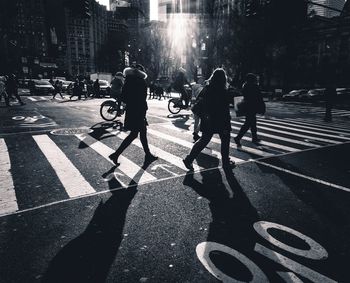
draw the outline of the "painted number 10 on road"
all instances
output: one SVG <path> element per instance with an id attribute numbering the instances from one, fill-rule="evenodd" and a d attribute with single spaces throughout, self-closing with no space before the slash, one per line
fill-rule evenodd
<path id="1" fill-rule="evenodd" d="M 261 221 L 254 223 L 253 227 L 258 234 L 274 246 L 301 257 L 314 260 L 323 260 L 328 258 L 328 252 L 319 243 L 307 236 L 295 230 L 285 226 L 270 222 Z M 216 278 L 224 282 L 241 282 L 229 276 L 220 270 L 211 260 L 209 256 L 210 252 L 217 251 L 228 254 L 236 259 L 246 266 L 254 278 L 249 282 L 269 282 L 268 278 L 262 270 L 256 264 L 243 254 L 233 249 L 221 244 L 214 242 L 202 242 L 196 246 L 196 252 L 199 259 L 206 269 Z M 291 282 L 295 283 L 302 282 L 295 274 L 297 274 L 313 282 L 320 283 L 337 282 L 289 258 L 258 243 L 255 243 L 254 251 L 271 260 L 283 266 L 293 272 L 276 272 L 287 282 Z M 303 240 L 310 248 L 306 250 L 296 248 L 283 243 L 272 236 L 268 231 L 269 228 L 273 228 L 279 230 L 289 233 Z"/>

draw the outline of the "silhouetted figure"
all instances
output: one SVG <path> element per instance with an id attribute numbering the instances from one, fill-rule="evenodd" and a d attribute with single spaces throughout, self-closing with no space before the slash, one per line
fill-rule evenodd
<path id="1" fill-rule="evenodd" d="M 16 77 L 14 74 L 10 74 L 7 79 L 5 85 L 6 83 L 6 91 L 8 95 L 10 98 L 14 96 L 16 96 L 15 97 L 21 105 L 22 105 L 26 104 L 23 102 L 18 94 L 18 85 Z"/>
<path id="2" fill-rule="evenodd" d="M 325 90 L 325 114 L 324 121 L 329 122 L 333 121 L 332 120 L 332 110 L 334 102 L 336 95 L 336 88 L 333 86 L 327 86 Z"/>
<path id="3" fill-rule="evenodd" d="M 256 118 L 256 114 L 261 110 L 259 109 L 264 102 L 263 102 L 262 98 L 258 84 L 256 75 L 251 73 L 246 75 L 246 81 L 243 86 L 242 93 L 244 97 L 245 121 L 240 130 L 238 134 L 234 139 L 235 143 L 236 143 L 237 147 L 241 147 L 240 141 L 246 132 L 250 129 L 252 134 L 252 142 L 258 144 L 260 141 L 257 134 Z"/>
<path id="4" fill-rule="evenodd" d="M 72 96 L 71 94 L 70 99 L 75 96 L 79 97 L 77 96 L 79 96 L 79 82 L 77 78 L 74 82 L 72 89 Z"/>
<path id="5" fill-rule="evenodd" d="M 8 95 L 6 91 L 6 78 L 4 77 L 0 77 L 0 100 L 1 102 L 3 96 L 4 98 L 4 99 L 6 106 L 10 106 L 9 99 Z"/>
<path id="6" fill-rule="evenodd" d="M 145 154 L 145 163 L 149 163 L 159 158 L 151 154 L 148 144 L 147 137 L 147 126 L 146 113 L 148 108 L 146 100 L 147 98 L 147 85 L 145 80 L 147 77 L 143 66 L 138 64 L 138 65 L 126 68 L 123 73 L 125 79 L 125 83 L 122 89 L 122 99 L 126 104 L 126 111 L 124 125 L 125 130 L 129 130 L 130 134 L 125 139 L 114 153 L 109 156 L 112 161 L 119 166 L 118 159 L 122 153 L 140 133 L 140 138 Z"/>
<path id="7" fill-rule="evenodd" d="M 181 68 L 180 69 L 177 74 L 174 83 L 174 90 L 180 93 L 180 98 L 184 101 L 185 105 L 185 107 L 188 107 L 189 103 L 190 97 L 187 92 L 185 88 L 185 84 L 188 84 L 188 81 L 185 74 L 185 70 Z"/>
<path id="8" fill-rule="evenodd" d="M 123 73 L 121 72 L 117 72 L 111 82 L 111 97 L 115 99 L 117 101 L 117 105 L 118 113 L 119 115 L 120 110 L 121 102 L 122 104 L 121 98 L 122 88 L 124 84 L 124 80 Z"/>
<path id="9" fill-rule="evenodd" d="M 59 94 L 63 100 L 63 98 L 64 98 L 61 92 L 62 92 L 62 82 L 61 82 L 58 80 L 56 80 L 53 86 L 54 86 L 54 91 L 53 98 L 54 100 L 57 94 Z"/>
<path id="10" fill-rule="evenodd" d="M 96 79 L 93 85 L 93 97 L 100 98 L 100 88 L 99 79 Z"/>
<path id="11" fill-rule="evenodd" d="M 192 85 L 192 95 L 193 105 L 201 99 L 201 91 L 203 90 L 204 86 L 204 80 L 201 78 L 198 83 Z M 195 113 L 193 113 L 194 119 L 193 138 L 194 142 L 196 142 L 200 137 L 199 133 L 200 129 L 200 116 Z"/>
<path id="12" fill-rule="evenodd" d="M 221 148 L 222 166 L 225 168 L 231 168 L 235 165 L 234 162 L 229 160 L 229 149 L 231 125 L 230 120 L 231 120 L 229 104 L 229 97 L 226 86 L 226 74 L 224 70 L 218 67 L 213 73 L 209 79 L 209 85 L 205 87 L 202 100 L 201 99 L 202 109 L 200 117 L 201 121 L 200 128 L 202 135 L 198 141 L 194 145 L 190 153 L 183 161 L 185 165 L 189 170 L 193 170 L 193 161 L 206 146 L 208 144 L 215 133 L 219 134 L 221 141 Z"/>

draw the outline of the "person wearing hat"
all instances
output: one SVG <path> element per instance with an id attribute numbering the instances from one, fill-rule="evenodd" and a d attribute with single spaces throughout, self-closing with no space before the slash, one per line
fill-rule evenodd
<path id="1" fill-rule="evenodd" d="M 139 64 L 125 68 L 122 75 L 125 77 L 125 82 L 122 88 L 121 98 L 126 104 L 126 110 L 124 124 L 124 129 L 130 131 L 129 135 L 125 138 L 116 151 L 108 157 L 118 166 L 119 165 L 118 158 L 122 153 L 138 136 L 140 133 L 140 140 L 145 153 L 145 164 L 149 164 L 159 158 L 151 154 L 148 144 L 147 137 L 147 126 L 146 113 L 148 109 L 147 102 L 147 85 L 145 80 L 147 75 L 143 66 Z"/>

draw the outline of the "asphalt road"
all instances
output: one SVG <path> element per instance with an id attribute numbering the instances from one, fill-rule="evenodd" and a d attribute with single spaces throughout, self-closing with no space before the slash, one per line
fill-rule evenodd
<path id="1" fill-rule="evenodd" d="M 120 128 L 122 118 L 115 122 L 104 122 L 99 115 L 99 105 L 103 100 L 70 101 L 36 97 L 24 97 L 26 105 L 22 107 L 15 104 L 10 108 L 0 107 L 0 282 L 219 282 L 350 282 L 347 268 L 350 261 L 350 223 L 349 219 L 350 167 L 348 160 L 350 149 L 349 110 L 334 110 L 334 123 L 322 122 L 324 108 L 302 104 L 273 102 L 267 104 L 267 115 L 259 118 L 259 132 L 263 142 L 261 146 L 252 145 L 248 134 L 239 152 L 232 143 L 230 153 L 237 163 L 237 167 L 230 172 L 223 172 L 219 158 L 220 144 L 214 139 L 196 161 L 197 169 L 194 173 L 187 173 L 181 162 L 193 144 L 191 132 L 192 118 L 189 111 L 169 116 L 166 101 L 149 100 L 148 133 L 151 150 L 161 158 L 149 165 L 143 165 L 144 154 L 137 141 L 124 152 L 121 166 L 116 169 L 107 158 L 126 135 Z M 233 137 L 243 122 L 232 113 Z M 56 128 L 56 134 L 49 133 Z"/>

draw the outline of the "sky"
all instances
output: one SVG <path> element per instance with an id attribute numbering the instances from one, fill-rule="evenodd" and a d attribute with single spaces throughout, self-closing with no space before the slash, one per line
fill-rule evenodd
<path id="1" fill-rule="evenodd" d="M 109 9 L 109 0 L 97 0 L 97 2 L 98 2 L 102 5 L 106 6 L 108 11 Z"/>

